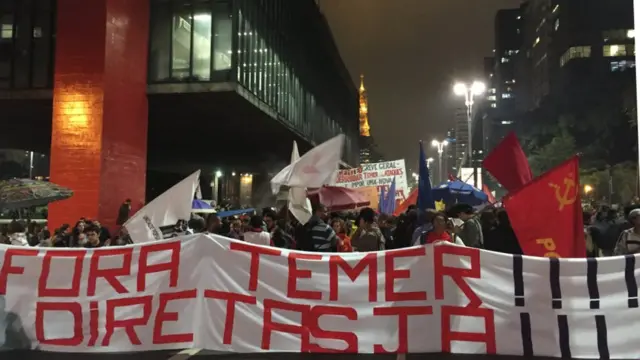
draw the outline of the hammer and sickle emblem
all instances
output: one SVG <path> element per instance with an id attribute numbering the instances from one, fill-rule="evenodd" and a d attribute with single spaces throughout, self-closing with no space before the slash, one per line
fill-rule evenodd
<path id="1" fill-rule="evenodd" d="M 550 187 L 555 189 L 555 197 L 559 204 L 559 211 L 563 210 L 565 206 L 574 204 L 577 198 L 577 192 L 575 180 L 567 176 L 564 180 L 564 192 L 562 192 L 561 186 L 553 183 L 549 183 Z"/>

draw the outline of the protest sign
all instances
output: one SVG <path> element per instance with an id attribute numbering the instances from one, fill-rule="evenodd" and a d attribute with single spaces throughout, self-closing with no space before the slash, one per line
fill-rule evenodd
<path id="1" fill-rule="evenodd" d="M 0 303 L 5 305 L 0 324 L 7 324 L 8 314 L 33 347 L 48 351 L 81 352 L 120 352 L 192 348 L 237 352 L 349 352 L 353 353 L 418 352 L 438 352 L 591 358 L 635 358 L 640 352 L 640 346 L 631 333 L 640 323 L 635 314 L 638 310 L 635 256 L 594 259 L 549 259 L 507 255 L 451 245 L 424 246 L 383 252 L 333 254 L 305 253 L 258 246 L 210 235 L 192 235 L 185 238 L 95 250 L 0 247 Z"/>
<path id="2" fill-rule="evenodd" d="M 386 194 L 395 177 L 396 183 L 396 199 L 403 200 L 408 196 L 408 188 L 404 158 L 400 160 L 391 161 L 369 164 L 363 164 L 356 168 L 351 169 L 339 170 L 335 181 L 332 185 L 350 188 L 373 187 L 377 187 L 378 192 L 384 188 Z"/>

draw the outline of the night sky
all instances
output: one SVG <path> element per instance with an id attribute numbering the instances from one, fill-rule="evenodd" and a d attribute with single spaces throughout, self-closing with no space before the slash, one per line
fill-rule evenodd
<path id="1" fill-rule="evenodd" d="M 408 167 L 416 168 L 418 153 L 418 140 L 425 140 L 430 143 L 433 138 L 443 138 L 447 129 L 453 127 L 453 115 L 455 107 L 464 106 L 462 99 L 453 96 L 451 88 L 455 81 L 481 77 L 483 73 L 483 58 L 492 55 L 494 32 L 494 17 L 497 9 L 517 7 L 521 1 L 515 0 L 320 0 L 321 7 L 330 24 L 339 49 L 355 83 L 359 86 L 359 76 L 363 72 L 369 97 L 369 114 L 372 133 L 384 156 L 389 160 L 406 158 Z M 429 146 L 427 156 L 435 156 L 434 150 Z"/>

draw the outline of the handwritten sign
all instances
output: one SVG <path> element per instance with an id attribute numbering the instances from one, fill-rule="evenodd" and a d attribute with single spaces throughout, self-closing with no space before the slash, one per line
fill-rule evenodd
<path id="1" fill-rule="evenodd" d="M 396 185 L 396 199 L 404 200 L 408 194 L 407 178 L 404 158 L 400 160 L 391 161 L 369 164 L 363 164 L 357 168 L 342 170 L 338 171 L 335 183 L 332 185 L 350 188 L 377 187 L 378 192 L 383 189 L 387 192 L 395 177 Z"/>

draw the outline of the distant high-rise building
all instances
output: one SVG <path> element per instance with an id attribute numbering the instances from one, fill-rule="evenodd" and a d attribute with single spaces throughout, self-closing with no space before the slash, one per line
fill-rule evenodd
<path id="1" fill-rule="evenodd" d="M 359 108 L 360 150 L 360 164 L 373 163 L 383 161 L 382 157 L 379 153 L 376 145 L 370 131 L 368 105 L 368 100 L 367 91 L 364 85 L 364 75 L 361 75 L 361 81 L 359 89 Z"/>
<path id="2" fill-rule="evenodd" d="M 455 156 L 454 161 L 457 172 L 459 172 L 461 165 L 464 161 L 469 139 L 468 130 L 469 125 L 467 115 L 467 111 L 466 107 L 456 108 L 454 115 L 455 130 L 456 140 L 454 145 L 455 149 Z"/>
<path id="3" fill-rule="evenodd" d="M 522 12 L 521 8 L 501 10 L 497 12 L 494 23 L 495 33 L 495 45 L 493 61 L 493 65 L 490 69 L 488 65 L 489 60 L 485 57 L 485 77 L 489 77 L 489 92 L 487 98 L 487 106 L 482 114 L 483 132 L 482 137 L 484 154 L 493 149 L 509 131 L 513 130 L 517 116 L 516 105 L 517 92 L 516 90 L 517 82 L 516 78 L 517 60 L 521 51 L 523 35 Z"/>
<path id="4" fill-rule="evenodd" d="M 582 0 L 578 1 L 556 0 L 528 0 L 521 7 L 521 28 L 523 40 L 516 68 L 517 91 L 519 95 L 516 101 L 519 111 L 529 111 L 542 106 L 546 97 L 550 95 L 566 108 L 581 108 L 584 112 L 584 106 L 598 102 L 598 95 L 594 95 L 591 89 L 620 88 L 619 84 L 623 82 L 632 82 L 636 71 L 628 71 L 635 68 L 635 36 L 633 12 L 633 0 Z"/>
<path id="5" fill-rule="evenodd" d="M 456 132 L 455 128 L 451 128 L 447 131 L 446 138 L 448 144 L 445 149 L 444 158 L 445 159 L 443 167 L 446 175 L 453 174 L 457 173 L 457 169 L 458 165 L 456 162 L 456 143 L 457 141 L 456 136 Z"/>

